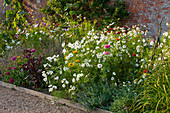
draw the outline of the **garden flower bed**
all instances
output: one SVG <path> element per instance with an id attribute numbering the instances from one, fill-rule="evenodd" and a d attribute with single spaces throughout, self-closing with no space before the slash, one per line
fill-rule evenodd
<path id="1" fill-rule="evenodd" d="M 54 31 L 49 32 L 48 27 L 43 32 L 38 25 L 34 25 L 31 32 L 18 30 L 15 36 L 17 40 L 12 39 L 12 43 L 5 43 L 8 44 L 18 43 L 17 47 L 7 45 L 8 51 L 15 51 L 14 56 L 10 56 L 13 53 L 5 53 L 11 57 L 10 60 L 3 59 L 3 63 L 11 67 L 1 68 L 4 76 L 0 76 L 2 80 L 17 85 L 34 89 L 37 88 L 43 89 L 48 87 L 49 93 L 60 98 L 64 98 L 71 99 L 82 104 L 88 108 L 93 109 L 97 108 L 97 107 L 115 112 L 120 111 L 130 111 L 133 106 L 126 102 L 132 102 L 135 106 L 135 100 L 138 96 L 139 91 L 143 89 L 142 85 L 147 85 L 146 82 L 149 82 L 150 77 L 153 77 L 154 73 L 159 75 L 155 77 L 160 77 L 159 74 L 164 73 L 165 78 L 154 78 L 162 80 L 163 79 L 168 80 L 168 70 L 165 68 L 169 66 L 168 58 L 169 60 L 169 47 L 167 46 L 169 43 L 169 36 L 168 32 L 164 33 L 161 42 L 157 48 L 154 47 L 158 42 L 152 39 L 148 39 L 146 35 L 146 31 L 142 31 L 140 27 L 136 26 L 132 28 L 118 27 L 110 28 L 112 24 L 102 31 L 94 30 L 93 28 L 85 33 L 81 32 L 83 35 L 77 35 L 83 38 L 77 38 L 76 30 L 81 30 L 82 25 L 79 28 L 75 27 L 61 30 L 61 27 L 57 25 L 57 27 Z M 40 51 L 47 49 L 39 46 L 45 44 L 47 40 L 52 41 L 57 40 L 58 45 L 60 45 L 56 52 L 59 50 L 62 52 L 55 53 L 52 49 L 53 54 L 51 57 L 47 55 L 42 57 Z M 27 47 L 22 54 L 18 50 L 21 44 L 28 43 L 23 46 Z M 61 35 L 53 35 L 57 31 L 56 29 L 60 29 Z M 158 70 L 158 69 L 162 64 L 164 69 Z M 55 37 L 51 39 L 45 37 Z M 45 27 L 44 24 L 39 26 Z M 153 53 L 156 49 L 158 52 Z M 72 34 L 72 30 L 74 30 L 74 34 Z M 4 35 L 2 31 L 0 35 Z M 41 40 L 40 37 L 44 36 Z M 48 52 L 43 54 L 49 54 Z M 18 38 L 22 37 L 22 39 Z"/>
<path id="2" fill-rule="evenodd" d="M 96 29 L 95 24 L 96 26 L 95 20 L 94 23 L 85 19 L 84 17 L 82 21 L 81 15 L 77 17 L 76 21 L 65 19 L 68 21 L 61 23 L 54 23 L 45 19 L 37 24 L 31 24 L 26 21 L 23 16 L 17 14 L 16 21 L 10 24 L 8 19 L 4 20 L 1 26 L 0 33 L 0 53 L 1 57 L 0 68 L 0 80 L 16 85 L 32 89 L 48 89 L 49 93 L 61 100 L 65 101 L 63 98 L 79 103 L 89 109 L 94 109 L 98 108 L 114 112 L 167 112 L 170 108 L 169 102 L 170 86 L 169 76 L 170 74 L 169 66 L 170 52 L 170 31 L 165 32 L 161 35 L 162 31 L 160 30 L 156 39 L 148 38 L 147 33 L 146 26 L 142 25 L 138 25 L 130 27 L 126 26 L 120 27 L 114 22 L 111 23 L 104 28 L 103 27 Z M 49 96 L 47 97 L 51 98 L 53 97 Z"/>

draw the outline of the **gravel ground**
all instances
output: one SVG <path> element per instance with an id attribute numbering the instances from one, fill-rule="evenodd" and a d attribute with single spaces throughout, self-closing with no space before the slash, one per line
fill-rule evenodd
<path id="1" fill-rule="evenodd" d="M 85 112 L 78 109 L 72 108 L 68 106 L 62 105 L 58 103 L 52 104 L 50 100 L 44 99 L 31 95 L 21 92 L 17 91 L 13 89 L 10 89 L 0 86 L 0 113 L 85 113 Z"/>

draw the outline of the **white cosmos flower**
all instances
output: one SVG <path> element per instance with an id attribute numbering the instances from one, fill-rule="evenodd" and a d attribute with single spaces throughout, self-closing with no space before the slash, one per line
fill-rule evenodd
<path id="1" fill-rule="evenodd" d="M 114 75 L 116 75 L 116 72 L 111 73 Z"/>
<path id="2" fill-rule="evenodd" d="M 52 92 L 53 90 L 53 88 L 49 88 L 49 92 Z"/>
<path id="3" fill-rule="evenodd" d="M 66 49 L 63 49 L 62 53 L 63 51 L 64 55 L 66 53 Z"/>
<path id="4" fill-rule="evenodd" d="M 72 80 L 73 84 L 75 82 L 75 78 L 73 78 Z"/>
<path id="5" fill-rule="evenodd" d="M 75 90 L 75 86 L 74 87 L 73 85 L 72 90 Z"/>
<path id="6" fill-rule="evenodd" d="M 67 62 L 69 61 L 65 61 L 65 64 L 69 63 Z"/>
<path id="7" fill-rule="evenodd" d="M 65 46 L 65 42 L 63 42 L 62 45 L 63 48 Z"/>
<path id="8" fill-rule="evenodd" d="M 99 53 L 97 54 L 96 54 L 98 59 L 102 58 L 103 53 Z"/>
<path id="9" fill-rule="evenodd" d="M 46 59 L 51 62 L 52 62 L 52 57 L 47 57 Z"/>
<path id="10" fill-rule="evenodd" d="M 47 78 L 44 78 L 43 81 L 47 82 Z"/>
<path id="11" fill-rule="evenodd" d="M 111 77 L 111 80 L 114 80 L 114 77 Z"/>
<path id="12" fill-rule="evenodd" d="M 99 64 L 97 65 L 99 69 L 102 68 L 102 64 Z"/>
<path id="13" fill-rule="evenodd" d="M 50 73 L 48 74 L 51 75 L 53 74 L 53 71 L 50 71 L 46 73 Z"/>
<path id="14" fill-rule="evenodd" d="M 52 85 L 47 86 L 50 87 L 52 87 Z"/>
<path id="15" fill-rule="evenodd" d="M 163 34 L 164 36 L 168 36 L 168 32 L 164 32 Z"/>
<path id="16" fill-rule="evenodd" d="M 123 45 L 123 48 L 126 48 L 126 45 Z"/>
<path id="17" fill-rule="evenodd" d="M 86 64 L 81 64 L 81 68 L 82 66 L 84 69 L 85 65 Z"/>
<path id="18" fill-rule="evenodd" d="M 76 77 L 76 73 L 74 73 L 73 76 Z"/>
<path id="19" fill-rule="evenodd" d="M 59 79 L 58 75 L 57 77 L 54 77 L 54 80 L 58 80 Z"/>
<path id="20" fill-rule="evenodd" d="M 58 61 L 56 60 L 58 59 L 54 58 L 54 62 Z"/>
<path id="21" fill-rule="evenodd" d="M 64 84 L 62 84 L 62 87 L 65 88 L 67 86 Z"/>
<path id="22" fill-rule="evenodd" d="M 54 86 L 51 88 L 56 89 L 57 89 L 57 86 Z"/>
<path id="23" fill-rule="evenodd" d="M 70 83 L 66 80 L 65 83 L 68 84 Z"/>
<path id="24" fill-rule="evenodd" d="M 42 76 L 45 78 L 48 76 L 44 73 L 42 73 Z"/>
<path id="25" fill-rule="evenodd" d="M 71 53 L 67 56 L 72 57 L 73 57 L 73 53 Z"/>

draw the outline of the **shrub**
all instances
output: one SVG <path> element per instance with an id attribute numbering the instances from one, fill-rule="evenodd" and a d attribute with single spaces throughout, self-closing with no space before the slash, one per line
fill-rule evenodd
<path id="1" fill-rule="evenodd" d="M 79 20 L 81 17 L 81 19 L 85 17 L 89 20 L 93 22 L 95 19 L 98 20 L 97 24 L 96 24 L 98 28 L 101 28 L 102 26 L 107 24 L 113 21 L 117 21 L 117 19 L 122 19 L 128 17 L 129 13 L 127 12 L 125 2 L 120 0 L 116 0 L 112 6 L 109 6 L 109 4 L 110 0 L 88 0 L 53 0 L 49 0 L 47 6 L 41 10 L 42 12 L 51 16 L 52 16 L 52 22 L 56 22 L 55 23 L 58 21 L 66 22 L 68 18 L 69 19 Z"/>

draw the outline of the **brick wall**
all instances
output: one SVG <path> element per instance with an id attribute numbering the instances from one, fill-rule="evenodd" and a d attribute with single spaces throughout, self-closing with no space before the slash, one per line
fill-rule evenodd
<path id="1" fill-rule="evenodd" d="M 45 6 L 47 0 L 23 0 L 24 10 L 27 12 L 29 12 L 29 15 L 27 17 L 30 22 L 31 22 L 31 20 L 30 16 L 34 16 L 34 19 L 41 19 L 44 15 L 38 11 L 38 9 L 43 7 L 44 6 Z"/>
<path id="2" fill-rule="evenodd" d="M 122 25 L 134 25 L 141 24 L 146 25 L 149 31 L 151 37 L 155 38 L 156 36 L 156 25 L 155 21 L 159 20 L 157 21 L 159 22 L 162 16 L 166 17 L 166 19 L 164 19 L 162 27 L 165 32 L 166 30 L 167 32 L 168 28 L 165 24 L 167 22 L 169 22 L 170 24 L 170 0 L 125 0 L 125 1 L 127 5 L 127 10 L 131 12 L 131 14 L 128 19 L 124 20 L 121 21 Z M 44 16 L 36 10 L 39 8 L 45 6 L 47 0 L 24 0 L 23 3 L 25 7 L 25 11 L 30 12 L 30 15 L 26 17 L 31 21 L 29 17 L 32 15 L 35 16 L 35 19 L 40 19 Z M 4 0 L 1 0 L 0 7 L 0 18 L 4 12 L 4 11 L 2 8 L 2 1 Z M 111 0 L 112 3 L 114 3 L 114 0 Z"/>
<path id="3" fill-rule="evenodd" d="M 125 1 L 127 5 L 127 10 L 131 12 L 131 13 L 128 19 L 122 21 L 122 24 L 130 25 L 134 25 L 141 24 L 146 25 L 149 31 L 151 37 L 155 38 L 156 36 L 156 28 L 157 24 L 154 22 L 156 21 L 160 22 L 162 16 L 165 17 L 165 18 L 162 25 L 163 31 L 167 31 L 168 30 L 168 26 L 167 28 L 166 23 L 169 22 L 170 24 L 170 0 L 125 0 Z M 115 0 L 111 0 L 113 1 Z"/>

